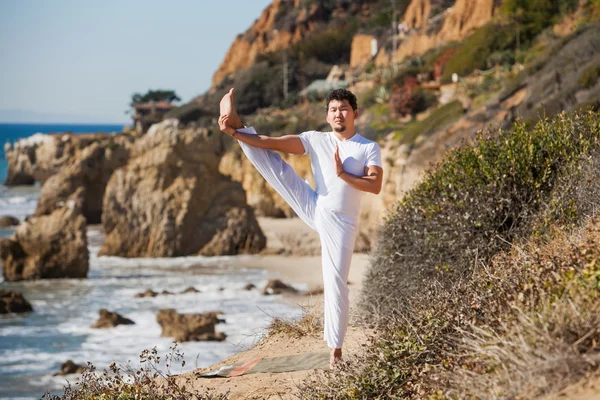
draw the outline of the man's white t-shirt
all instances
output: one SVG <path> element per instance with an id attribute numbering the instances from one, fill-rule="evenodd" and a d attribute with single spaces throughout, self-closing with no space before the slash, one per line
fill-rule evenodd
<path id="1" fill-rule="evenodd" d="M 382 167 L 380 146 L 375 142 L 367 139 L 357 133 L 350 138 L 343 141 L 337 138 L 333 132 L 306 131 L 298 135 L 304 146 L 305 154 L 309 156 L 316 184 L 316 191 L 318 195 L 317 203 L 321 206 L 353 216 L 358 215 L 363 192 L 354 188 L 336 175 L 336 171 L 334 155 L 337 147 L 339 147 L 339 154 L 342 161 L 344 171 L 359 177 L 365 176 L 365 167 L 370 166 Z"/>

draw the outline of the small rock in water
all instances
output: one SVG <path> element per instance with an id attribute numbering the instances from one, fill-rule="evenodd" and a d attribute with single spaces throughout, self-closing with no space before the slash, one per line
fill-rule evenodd
<path id="1" fill-rule="evenodd" d="M 130 325 L 135 324 L 133 321 L 120 315 L 117 313 L 109 311 L 105 309 L 101 309 L 99 312 L 100 316 L 99 320 L 90 327 L 92 328 L 101 329 L 115 327 L 119 325 Z"/>
<path id="2" fill-rule="evenodd" d="M 164 289 L 161 293 L 161 295 L 173 295 L 173 293 L 169 291 L 165 290 Z"/>
<path id="3" fill-rule="evenodd" d="M 181 294 L 194 293 L 199 293 L 201 292 L 193 287 L 188 287 L 188 288 L 182 291 Z"/>
<path id="4" fill-rule="evenodd" d="M 215 324 L 225 321 L 218 318 L 222 313 L 218 312 L 209 312 L 202 314 L 182 314 L 178 313 L 173 309 L 163 309 L 158 312 L 157 317 L 157 322 L 161 325 L 162 331 L 161 337 L 173 337 L 177 342 L 188 341 L 224 341 L 226 336 L 223 332 L 215 333 Z"/>
<path id="5" fill-rule="evenodd" d="M 20 220 L 15 217 L 11 216 L 6 215 L 8 216 L 4 216 L 0 217 L 0 228 L 4 228 L 14 226 L 16 226 L 20 224 Z"/>
<path id="6" fill-rule="evenodd" d="M 66 362 L 61 365 L 61 370 L 53 375 L 54 376 L 60 376 L 72 374 L 78 374 L 82 373 L 87 370 L 88 370 L 88 367 L 82 365 L 76 364 L 71 360 L 67 360 Z"/>
<path id="7" fill-rule="evenodd" d="M 156 297 L 158 294 L 152 290 L 151 289 L 147 289 L 145 292 L 139 293 L 134 296 L 134 298 L 141 298 L 152 297 Z"/>
<path id="8" fill-rule="evenodd" d="M 22 313 L 29 312 L 33 311 L 31 304 L 25 299 L 21 293 L 16 291 L 10 290 L 0 290 L 0 314 L 13 313 Z"/>
<path id="9" fill-rule="evenodd" d="M 254 289 L 257 287 L 254 284 L 250 283 L 249 283 L 243 287 L 243 290 L 249 291 Z"/>

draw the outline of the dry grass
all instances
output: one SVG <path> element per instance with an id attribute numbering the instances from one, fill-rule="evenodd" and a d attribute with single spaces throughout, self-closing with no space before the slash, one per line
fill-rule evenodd
<path id="1" fill-rule="evenodd" d="M 267 337 L 276 334 L 283 334 L 298 338 L 306 336 L 311 336 L 316 337 L 322 334 L 323 328 L 323 323 L 321 314 L 315 306 L 311 308 L 303 307 L 303 312 L 301 317 L 296 319 L 286 319 L 278 317 L 273 318 L 267 329 Z"/>

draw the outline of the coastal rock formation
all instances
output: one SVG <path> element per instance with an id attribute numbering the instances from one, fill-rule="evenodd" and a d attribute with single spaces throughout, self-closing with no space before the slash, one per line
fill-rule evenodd
<path id="1" fill-rule="evenodd" d="M 246 195 L 241 185 L 219 173 L 218 166 L 223 150 L 223 135 L 204 129 L 178 130 L 176 120 L 166 120 L 161 123 L 153 125 L 146 134 L 134 143 L 130 160 L 125 166 L 116 170 L 109 180 L 104 197 L 102 223 L 106 237 L 99 255 L 115 255 L 129 257 L 170 257 L 197 254 L 209 256 L 259 252 L 267 243 L 252 210 L 246 203 Z"/>
<path id="2" fill-rule="evenodd" d="M 88 134 L 43 134 L 39 133 L 18 141 L 13 144 L 6 143 L 4 147 L 8 168 L 5 185 L 9 186 L 16 185 L 30 185 L 36 182 L 44 182 L 51 176 L 55 174 L 64 166 L 73 163 L 76 158 L 78 152 L 95 142 L 110 142 L 112 138 L 117 136 L 102 133 Z"/>
<path id="3" fill-rule="evenodd" d="M 11 216 L 4 216 L 0 217 L 0 228 L 4 228 L 19 225 L 20 222 L 18 218 Z"/>
<path id="4" fill-rule="evenodd" d="M 81 188 L 62 207 L 57 209 L 49 215 L 30 218 L 25 222 L 18 226 L 11 238 L 0 240 L 0 257 L 2 261 L 3 277 L 8 281 L 39 279 L 68 278 L 86 278 L 89 267 L 85 219 L 81 212 L 81 204 L 76 200 L 80 198 Z"/>
<path id="5" fill-rule="evenodd" d="M 162 337 L 173 337 L 177 342 L 186 341 L 223 341 L 227 336 L 221 332 L 215 333 L 215 327 L 216 323 L 225 322 L 217 317 L 223 313 L 217 312 L 210 312 L 202 314 L 179 314 L 173 309 L 163 309 L 158 312 L 157 317 L 157 321 L 162 328 Z"/>
<path id="6" fill-rule="evenodd" d="M 52 375 L 55 376 L 62 376 L 72 374 L 80 374 L 89 369 L 87 366 L 81 365 L 75 363 L 71 360 L 68 360 L 62 364 L 61 367 L 60 371 Z"/>
<path id="7" fill-rule="evenodd" d="M 119 325 L 131 325 L 135 324 L 131 319 L 126 318 L 115 312 L 111 312 L 105 309 L 101 309 L 99 312 L 99 317 L 98 321 L 91 326 L 91 328 L 98 329 L 102 329 L 115 327 Z"/>
<path id="8" fill-rule="evenodd" d="M 130 137 L 125 135 L 112 137 L 92 143 L 72 156 L 70 161 L 64 165 L 58 171 L 44 182 L 36 209 L 35 216 L 46 215 L 50 213 L 63 203 L 79 189 L 82 189 L 81 195 L 82 209 L 83 214 L 89 224 L 97 224 L 101 222 L 102 208 L 102 201 L 107 183 L 114 170 L 126 163 L 129 157 Z"/>
<path id="9" fill-rule="evenodd" d="M 25 299 L 22 293 L 12 290 L 1 289 L 0 292 L 0 314 L 15 313 L 22 313 L 29 312 L 33 311 L 31 304 Z"/>

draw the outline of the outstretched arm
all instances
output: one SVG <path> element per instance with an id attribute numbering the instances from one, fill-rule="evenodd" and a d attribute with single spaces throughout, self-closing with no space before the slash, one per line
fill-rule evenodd
<path id="1" fill-rule="evenodd" d="M 254 147 L 274 150 L 297 155 L 301 155 L 305 153 L 305 150 L 300 138 L 294 135 L 287 135 L 279 137 L 271 137 L 262 135 L 242 133 L 228 125 L 229 119 L 228 115 L 224 115 L 219 118 L 219 126 L 222 131 L 232 137 Z"/>
<path id="2" fill-rule="evenodd" d="M 365 167 L 365 175 L 361 177 L 351 174 L 343 170 L 343 167 L 341 159 L 339 155 L 339 147 L 336 151 L 334 156 L 336 165 L 336 175 L 354 188 L 366 192 L 376 194 L 380 193 L 382 185 L 383 173 L 383 169 L 378 166 L 369 166 Z"/>

